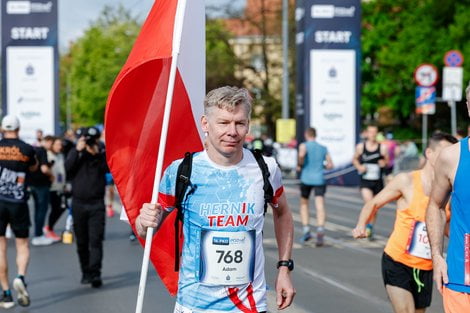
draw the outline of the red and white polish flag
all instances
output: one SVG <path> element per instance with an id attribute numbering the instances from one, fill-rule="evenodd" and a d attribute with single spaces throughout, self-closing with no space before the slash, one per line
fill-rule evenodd
<path id="1" fill-rule="evenodd" d="M 146 20 L 127 60 L 116 79 L 109 94 L 105 116 L 105 133 L 107 161 L 131 225 L 135 230 L 135 220 L 143 203 L 151 201 L 163 116 L 171 63 L 174 56 L 174 30 L 178 0 L 156 0 Z M 173 160 L 183 157 L 186 151 L 202 151 L 202 133 L 199 126 L 199 119 L 202 115 L 205 90 L 205 15 L 203 0 L 189 0 L 186 5 L 176 77 L 163 168 L 164 170 Z M 178 273 L 174 271 L 174 213 L 166 220 L 153 239 L 150 258 L 162 280 L 172 295 L 176 294 L 177 289 Z"/>

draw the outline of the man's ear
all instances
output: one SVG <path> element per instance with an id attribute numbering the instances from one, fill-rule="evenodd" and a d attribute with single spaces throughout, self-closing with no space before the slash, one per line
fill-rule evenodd
<path id="1" fill-rule="evenodd" d="M 431 155 L 433 152 L 431 148 L 427 147 L 424 152 L 424 157 L 425 155 L 426 160 L 429 160 Z"/>
<path id="2" fill-rule="evenodd" d="M 204 114 L 201 118 L 201 127 L 203 131 L 204 132 L 208 132 L 208 121 L 206 116 Z"/>

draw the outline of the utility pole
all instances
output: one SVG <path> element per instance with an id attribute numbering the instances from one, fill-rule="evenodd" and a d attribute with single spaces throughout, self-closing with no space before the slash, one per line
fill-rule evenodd
<path id="1" fill-rule="evenodd" d="M 283 72 L 282 95 L 282 119 L 289 119 L 289 79 L 288 56 L 288 0 L 283 0 L 282 7 L 282 33 L 283 55 Z"/>

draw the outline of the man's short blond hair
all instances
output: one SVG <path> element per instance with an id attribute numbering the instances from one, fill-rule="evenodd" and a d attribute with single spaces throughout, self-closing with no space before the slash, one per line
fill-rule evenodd
<path id="1" fill-rule="evenodd" d="M 248 118 L 250 118 L 252 107 L 252 102 L 253 100 L 248 90 L 244 88 L 240 88 L 232 86 L 225 86 L 209 91 L 207 94 L 204 101 L 204 113 L 207 117 L 209 115 L 211 110 L 215 107 L 226 110 L 230 112 L 233 112 L 237 106 L 241 105 L 244 106 Z"/>

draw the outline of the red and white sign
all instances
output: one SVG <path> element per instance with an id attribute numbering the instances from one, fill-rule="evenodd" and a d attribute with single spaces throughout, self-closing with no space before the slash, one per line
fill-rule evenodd
<path id="1" fill-rule="evenodd" d="M 463 55 L 460 51 L 456 50 L 451 50 L 447 52 L 446 53 L 444 57 L 444 62 L 447 67 L 459 67 L 463 65 L 464 59 Z"/>
<path id="2" fill-rule="evenodd" d="M 416 82 L 419 86 L 428 87 L 434 86 L 437 82 L 438 78 L 438 73 L 437 69 L 434 65 L 430 64 L 420 64 L 416 69 L 414 73 L 414 77 Z"/>

